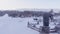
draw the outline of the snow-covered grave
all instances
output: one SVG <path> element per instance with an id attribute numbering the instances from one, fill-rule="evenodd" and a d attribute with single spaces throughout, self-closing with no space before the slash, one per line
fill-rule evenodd
<path id="1" fill-rule="evenodd" d="M 53 22 L 49 21 L 49 27 L 50 27 L 50 29 L 52 29 L 55 30 L 55 27 L 60 25 L 58 25 L 60 23 L 60 16 L 54 17 L 54 19 Z M 42 21 L 40 21 L 39 25 L 36 25 L 36 27 L 38 27 L 39 28 L 40 26 L 43 26 L 43 19 L 40 17 L 39 18 L 37 17 L 38 19 L 41 19 Z M 34 25 L 34 24 L 37 24 L 37 22 L 38 20 L 33 20 L 34 19 L 30 20 L 30 24 Z M 57 34 L 57 33 L 50 33 L 50 34 Z M 33 30 L 34 30 L 34 27 Z M 50 31 L 52 31 L 50 30 Z M 36 18 L 35 18 L 36 19 Z M 36 29 L 35 29 L 36 30 Z"/>

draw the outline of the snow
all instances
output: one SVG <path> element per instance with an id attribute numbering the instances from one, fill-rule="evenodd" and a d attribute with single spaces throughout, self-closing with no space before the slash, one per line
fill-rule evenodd
<path id="1" fill-rule="evenodd" d="M 6 15 L 5 15 L 2 17 L 0 17 L 0 34 L 40 34 L 38 32 L 28 28 L 27 26 L 28 18 L 16 18 L 8 17 L 7 13 Z"/>
<path id="2" fill-rule="evenodd" d="M 16 18 L 9 17 L 7 13 L 6 15 L 5 15 L 1 17 L 0 18 L 0 34 L 38 34 L 40 33 L 27 27 L 27 23 L 28 21 L 32 22 L 36 22 L 34 21 L 33 20 L 34 17 L 21 18 L 20 17 Z M 50 28 L 51 27 L 52 28 L 56 25 L 51 24 Z M 42 22 L 41 21 L 40 26 L 42 26 Z"/>

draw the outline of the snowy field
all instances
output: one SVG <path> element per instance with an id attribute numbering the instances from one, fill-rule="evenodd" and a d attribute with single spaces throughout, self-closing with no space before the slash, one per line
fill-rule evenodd
<path id="1" fill-rule="evenodd" d="M 1 17 L 0 18 L 0 34 L 40 34 L 38 32 L 31 29 L 27 27 L 27 23 L 30 18 L 29 19 L 27 18 L 16 18 L 8 17 L 7 13 L 6 15 L 5 15 Z"/>
<path id="2" fill-rule="evenodd" d="M 6 15 L 5 15 L 1 17 L 0 18 L 0 34 L 38 34 L 40 33 L 27 27 L 27 22 L 32 20 L 32 17 L 28 18 L 30 17 L 24 18 L 18 18 L 20 17 L 16 18 L 8 17 L 7 13 Z M 52 25 L 53 27 L 55 26 L 53 25 Z M 40 24 L 42 24 L 41 22 Z"/>

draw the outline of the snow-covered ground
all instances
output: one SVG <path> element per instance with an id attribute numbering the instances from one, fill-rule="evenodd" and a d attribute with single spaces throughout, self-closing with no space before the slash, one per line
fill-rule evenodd
<path id="1" fill-rule="evenodd" d="M 0 18 L 0 34 L 38 34 L 40 33 L 27 27 L 27 22 L 30 21 L 30 23 L 33 19 L 32 20 L 33 17 L 21 18 L 20 17 L 16 18 L 8 17 L 7 13 L 6 15 L 5 15 L 1 17 Z M 54 25 L 50 25 L 53 26 L 54 28 Z M 42 24 L 41 22 L 40 24 Z"/>
<path id="2" fill-rule="evenodd" d="M 1 17 L 0 18 L 0 34 L 40 34 L 38 32 L 28 28 L 27 25 L 27 23 L 30 18 L 29 19 L 27 18 L 16 18 L 8 17 L 7 13 L 6 15 L 5 15 Z"/>

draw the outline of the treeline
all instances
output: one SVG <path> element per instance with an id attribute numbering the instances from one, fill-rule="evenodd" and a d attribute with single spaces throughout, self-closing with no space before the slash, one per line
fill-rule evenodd
<path id="1" fill-rule="evenodd" d="M 6 14 L 8 14 L 8 16 L 13 17 L 30 17 L 34 16 L 38 17 L 44 15 L 42 14 L 46 12 L 40 11 L 14 11 L 16 10 L 12 11 L 7 10 L 5 11 L 0 11 L 0 16 L 2 16 Z M 60 14 L 60 13 L 55 13 L 54 16 L 59 16 Z"/>

